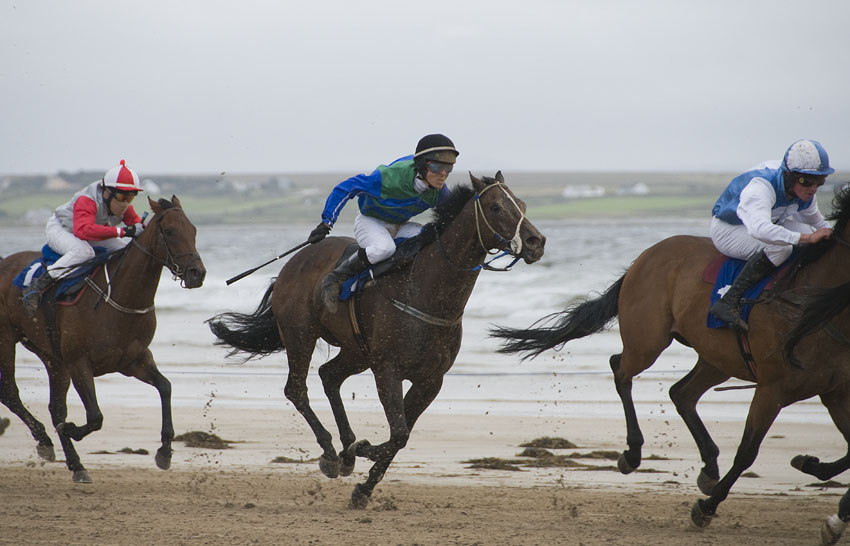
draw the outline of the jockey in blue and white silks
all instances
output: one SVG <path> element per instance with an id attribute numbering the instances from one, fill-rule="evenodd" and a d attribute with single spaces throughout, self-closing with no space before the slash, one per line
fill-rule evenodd
<path id="1" fill-rule="evenodd" d="M 711 313 L 730 325 L 746 332 L 747 326 L 740 318 L 738 310 L 740 296 L 789 257 L 794 245 L 814 243 L 831 236 L 832 230 L 819 210 L 815 196 L 818 189 L 834 171 L 829 165 L 828 155 L 818 141 L 800 140 L 790 146 L 782 160 L 767 161 L 737 176 L 730 182 L 713 207 L 710 235 L 717 249 L 725 255 L 748 261 L 739 276 L 724 295 L 711 308 Z"/>

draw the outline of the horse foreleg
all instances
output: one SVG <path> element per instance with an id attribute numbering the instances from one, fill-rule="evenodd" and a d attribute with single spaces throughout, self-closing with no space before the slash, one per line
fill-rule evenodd
<path id="1" fill-rule="evenodd" d="M 334 415 L 342 444 L 342 449 L 339 453 L 339 475 L 348 476 L 354 471 L 356 456 L 348 448 L 355 442 L 356 437 L 352 429 L 346 413 L 340 392 L 341 385 L 350 376 L 361 372 L 368 368 L 368 364 L 358 364 L 356 360 L 347 359 L 341 354 L 319 367 L 319 375 L 322 381 L 324 391 L 328 399 Z"/>
<path id="2" fill-rule="evenodd" d="M 757 457 L 760 445 L 778 414 L 782 405 L 777 397 L 768 389 L 757 387 L 749 411 L 743 436 L 736 453 L 732 466 L 723 478 L 715 485 L 708 499 L 699 499 L 694 505 L 691 512 L 691 518 L 694 524 L 700 527 L 708 526 L 716 512 L 717 506 L 726 499 L 731 488 L 743 472 L 751 466 Z"/>
<path id="3" fill-rule="evenodd" d="M 66 460 L 66 466 L 73 474 L 73 481 L 77 483 L 91 483 L 91 479 L 83 465 L 73 445 L 73 441 L 66 431 L 67 404 L 66 400 L 68 389 L 70 385 L 70 377 L 64 373 L 48 367 L 50 398 L 48 406 L 52 421 L 60 440 Z"/>
<path id="4" fill-rule="evenodd" d="M 328 430 L 324 427 L 318 417 L 310 406 L 306 381 L 312 352 L 312 344 L 309 351 L 298 349 L 287 344 L 287 351 L 289 366 L 289 372 L 284 389 L 285 396 L 305 419 L 313 432 L 319 445 L 323 450 L 319 463 L 320 470 L 329 478 L 335 478 L 339 476 L 339 459 L 333 445 L 332 436 Z M 299 339 L 295 335 L 287 337 L 287 339 Z"/>
<path id="5" fill-rule="evenodd" d="M 13 341 L 3 339 L 2 343 L 3 349 L 0 359 L 0 400 L 10 411 L 21 419 L 30 431 L 32 436 L 37 441 L 37 452 L 40 457 L 48 461 L 55 461 L 55 452 L 53 442 L 47 434 L 44 425 L 33 416 L 23 404 L 20 398 L 19 390 L 15 381 L 14 364 L 15 353 Z M 6 418 L 6 426 L 10 423 Z"/>
<path id="6" fill-rule="evenodd" d="M 632 377 L 622 373 L 620 365 L 621 353 L 610 356 L 609 363 L 611 368 L 614 373 L 615 387 L 623 406 L 627 429 L 627 441 L 628 449 L 620 454 L 618 461 L 618 470 L 624 474 L 629 474 L 641 465 L 641 450 L 644 440 L 638 421 L 632 397 Z"/>
<path id="7" fill-rule="evenodd" d="M 669 395 L 679 413 L 693 437 L 699 450 L 701 459 L 704 465 L 697 480 L 698 487 L 705 495 L 710 495 L 714 486 L 720 479 L 717 459 L 719 455 L 719 450 L 698 414 L 696 408 L 697 403 L 703 394 L 713 387 L 727 380 L 730 377 L 700 358 L 694 369 L 670 388 Z"/>
<path id="8" fill-rule="evenodd" d="M 134 365 L 123 371 L 124 374 L 136 378 L 145 383 L 154 386 L 160 395 L 161 403 L 161 447 L 156 451 L 155 461 L 158 468 L 165 470 L 170 468 L 172 456 L 172 441 L 174 437 L 171 402 L 171 385 L 169 381 L 158 369 L 150 350 L 146 350 L 140 360 Z"/>
<path id="9" fill-rule="evenodd" d="M 850 399 L 848 399 L 848 388 L 841 388 L 821 396 L 821 401 L 828 410 L 833 422 L 841 433 L 848 445 L 848 450 L 844 456 L 832 462 L 821 462 L 817 457 L 809 455 L 797 455 L 792 459 L 791 464 L 794 468 L 824 481 L 832 478 L 850 468 Z"/>
<path id="10" fill-rule="evenodd" d="M 389 442 L 372 448 L 377 452 L 382 448 L 386 450 L 383 456 L 377 460 L 370 470 L 368 478 L 364 483 L 356 485 L 351 497 L 351 506 L 355 508 L 362 508 L 367 505 L 375 486 L 381 481 L 387 469 L 398 452 L 407 442 L 410 432 L 418 419 L 424 411 L 436 397 L 442 387 L 442 376 L 425 381 L 413 383 L 403 398 L 403 415 L 404 423 L 403 444 L 398 440 L 393 443 L 392 434 L 393 426 L 402 427 L 390 417 L 390 412 L 386 403 L 382 400 L 391 428 L 391 438 Z M 354 444 L 353 448 L 358 448 L 362 443 L 369 444 L 365 440 Z M 399 417 L 398 411 L 392 415 Z M 402 386 L 399 384 L 399 394 Z"/>

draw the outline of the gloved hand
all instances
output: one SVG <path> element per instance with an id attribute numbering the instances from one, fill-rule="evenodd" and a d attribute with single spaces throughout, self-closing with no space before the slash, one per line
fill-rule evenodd
<path id="1" fill-rule="evenodd" d="M 324 239 L 327 236 L 331 229 L 328 225 L 322 222 L 311 232 L 307 240 L 308 243 L 313 244 L 317 243 Z"/>
<path id="2" fill-rule="evenodd" d="M 144 226 L 140 223 L 136 223 L 135 225 L 125 226 L 123 229 L 123 237 L 128 237 L 133 238 L 141 234 L 144 230 Z"/>

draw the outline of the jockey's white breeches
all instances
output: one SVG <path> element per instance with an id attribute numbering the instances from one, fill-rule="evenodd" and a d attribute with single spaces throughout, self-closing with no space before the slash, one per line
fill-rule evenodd
<path id="1" fill-rule="evenodd" d="M 56 252 L 63 256 L 48 267 L 48 272 L 52 278 L 56 279 L 64 276 L 72 271 L 75 266 L 95 256 L 94 246 L 104 247 L 110 252 L 121 249 L 129 243 L 130 239 L 125 240 L 114 238 L 98 241 L 85 241 L 78 238 L 64 228 L 56 217 L 52 216 L 48 221 L 46 227 L 47 244 Z"/>
<path id="2" fill-rule="evenodd" d="M 743 260 L 747 260 L 759 251 L 764 250 L 765 254 L 774 265 L 780 265 L 790 256 L 793 250 L 793 245 L 785 244 L 769 244 L 754 238 L 749 235 L 746 227 L 742 224 L 730 224 L 713 216 L 710 226 L 710 236 L 716 248 L 724 255 Z M 795 221 L 789 218 L 780 224 L 787 229 L 800 233 L 812 233 L 814 229 L 811 225 Z"/>
<path id="3" fill-rule="evenodd" d="M 415 222 L 408 222 L 400 224 L 388 223 L 359 213 L 354 222 L 354 235 L 359 246 L 365 249 L 367 258 L 371 264 L 376 264 L 388 258 L 395 252 L 396 246 L 393 239 L 400 237 L 407 238 L 412 237 L 420 233 L 423 225 Z"/>

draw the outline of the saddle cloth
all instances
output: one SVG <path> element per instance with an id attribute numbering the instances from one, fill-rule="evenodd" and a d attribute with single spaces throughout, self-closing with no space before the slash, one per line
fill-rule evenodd
<path id="1" fill-rule="evenodd" d="M 109 255 L 105 247 L 93 247 L 95 251 L 95 258 L 83 265 L 78 266 L 60 281 L 57 288 L 56 296 L 57 300 L 64 295 L 69 295 L 76 292 L 85 277 L 103 263 L 107 261 Z M 13 279 L 13 286 L 23 290 L 27 287 L 36 279 L 42 276 L 46 271 L 46 267 L 56 262 L 61 256 L 46 244 L 42 248 L 42 256 L 29 264 Z"/>
<path id="2" fill-rule="evenodd" d="M 708 265 L 703 272 L 703 281 L 715 284 L 710 299 L 711 306 L 724 295 L 745 265 L 746 261 L 729 257 L 719 253 Z M 764 290 L 770 289 L 778 278 L 783 274 L 794 257 L 794 253 L 772 273 L 744 293 L 741 299 L 740 313 L 742 320 L 747 321 L 754 304 L 745 302 L 756 300 Z M 712 328 L 728 327 L 728 324 L 718 319 L 713 314 L 707 313 L 707 327 Z"/>

